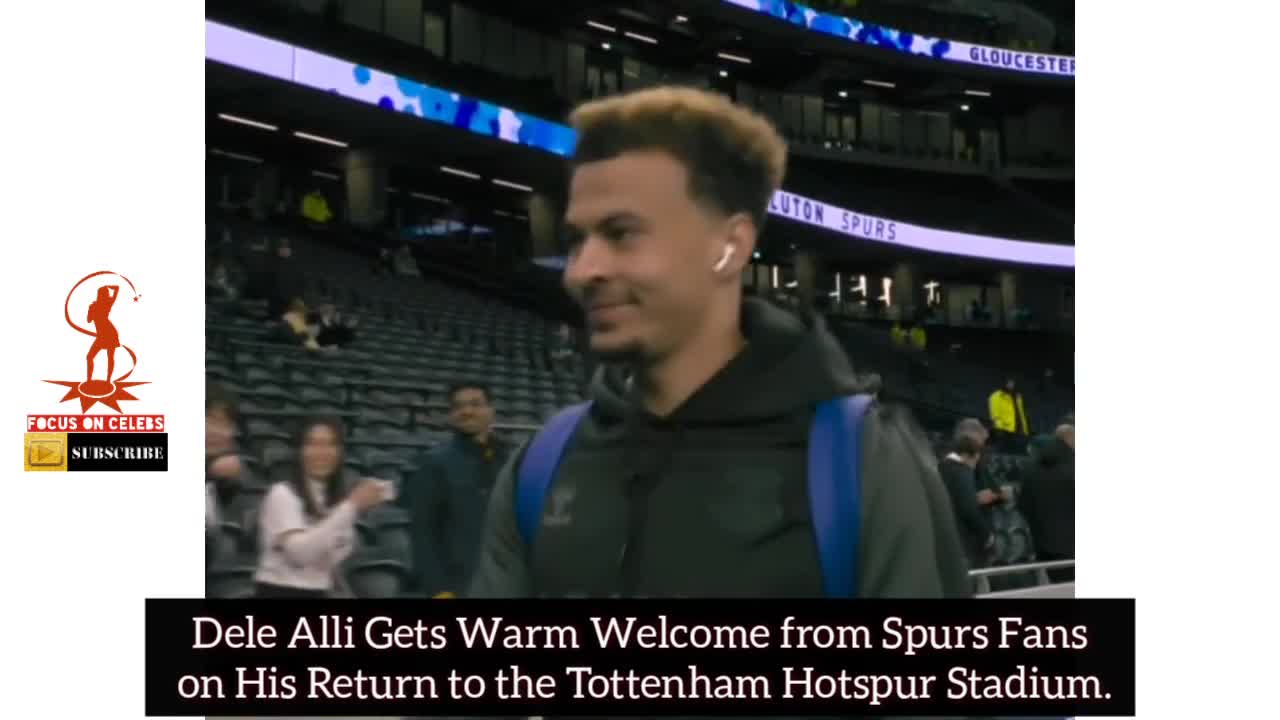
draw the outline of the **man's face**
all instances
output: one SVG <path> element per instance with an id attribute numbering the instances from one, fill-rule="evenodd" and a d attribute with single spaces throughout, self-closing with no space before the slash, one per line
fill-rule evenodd
<path id="1" fill-rule="evenodd" d="M 634 151 L 605 160 L 578 165 L 572 176 L 566 219 L 573 239 L 564 278 L 566 289 L 584 307 L 592 351 L 607 360 L 649 359 L 666 355 L 697 330 L 717 284 L 711 268 L 720 257 L 728 237 L 726 218 L 695 202 L 689 194 L 689 172 L 678 160 L 663 151 Z"/>
<path id="2" fill-rule="evenodd" d="M 464 388 L 455 392 L 451 399 L 450 414 L 450 420 L 453 427 L 459 432 L 472 437 L 484 434 L 490 430 L 494 416 L 494 412 L 483 390 L 476 388 Z"/>
<path id="3" fill-rule="evenodd" d="M 222 408 L 209 408 L 206 413 L 206 454 L 210 456 L 220 455 L 232 451 L 235 446 L 235 438 L 236 430 L 234 422 L 228 412 Z"/>
<path id="4" fill-rule="evenodd" d="M 1013 380 L 1008 380 L 1005 386 L 1006 390 L 1010 393 L 1014 393 L 1016 390 L 1016 382 Z"/>

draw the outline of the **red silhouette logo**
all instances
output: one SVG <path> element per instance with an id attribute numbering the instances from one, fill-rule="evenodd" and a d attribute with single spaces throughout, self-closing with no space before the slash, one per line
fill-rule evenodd
<path id="1" fill-rule="evenodd" d="M 122 283 L 133 293 L 132 301 L 138 302 L 141 296 L 127 277 L 111 271 L 98 271 L 83 278 L 73 286 L 64 303 L 64 317 L 71 328 L 94 339 L 86 357 L 86 372 L 84 381 L 44 381 L 69 388 L 61 402 L 79 398 L 82 414 L 99 402 L 118 412 L 123 412 L 118 404 L 123 400 L 139 400 L 129 392 L 129 388 L 148 383 L 139 381 L 125 382 L 137 367 L 137 355 L 131 348 L 121 343 L 117 329 L 109 317 L 119 296 Z M 81 326 L 73 320 L 72 305 L 77 289 L 95 277 L 106 282 L 99 286 L 84 315 L 86 324 L 91 324 L 94 329 Z M 117 349 L 124 350 L 130 361 L 129 371 L 115 377 Z M 98 380 L 94 376 L 96 358 L 103 352 L 106 360 L 105 374 Z M 74 317 L 80 317 L 80 304 Z"/>

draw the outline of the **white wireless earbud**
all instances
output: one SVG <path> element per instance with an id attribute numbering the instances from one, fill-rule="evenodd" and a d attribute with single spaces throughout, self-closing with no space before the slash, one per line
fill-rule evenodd
<path id="1" fill-rule="evenodd" d="M 722 256 L 712 268 L 714 272 L 718 272 L 724 269 L 727 264 L 734 254 L 736 250 L 734 246 L 726 244 L 724 251 Z"/>

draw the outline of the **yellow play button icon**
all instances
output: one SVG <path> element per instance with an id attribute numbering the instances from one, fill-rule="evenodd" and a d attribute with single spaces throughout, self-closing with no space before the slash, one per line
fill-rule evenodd
<path id="1" fill-rule="evenodd" d="M 63 433 L 26 433 L 25 438 L 24 467 L 25 471 L 67 471 L 67 435 Z"/>

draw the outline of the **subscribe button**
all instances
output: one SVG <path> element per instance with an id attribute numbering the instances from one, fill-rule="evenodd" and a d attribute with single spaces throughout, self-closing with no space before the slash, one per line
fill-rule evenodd
<path id="1" fill-rule="evenodd" d="M 26 433 L 24 447 L 24 470 L 32 471 L 167 471 L 168 461 L 167 433 L 146 432 L 136 433 Z"/>

